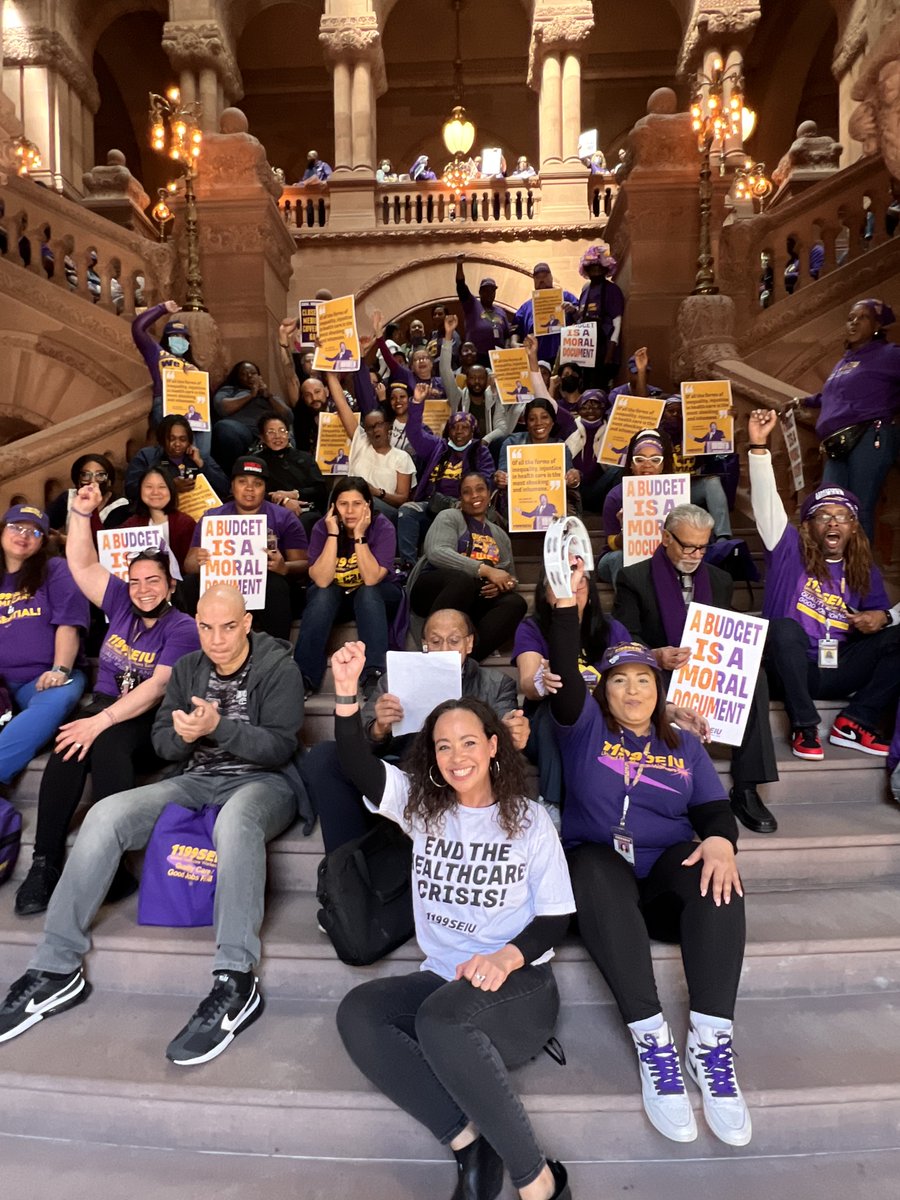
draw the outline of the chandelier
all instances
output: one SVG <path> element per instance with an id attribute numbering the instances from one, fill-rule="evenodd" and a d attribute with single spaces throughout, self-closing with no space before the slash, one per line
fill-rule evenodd
<path id="1" fill-rule="evenodd" d="M 452 0 L 455 17 L 455 34 L 456 44 L 454 64 L 454 105 L 450 117 L 443 123 L 442 136 L 446 149 L 454 157 L 445 166 L 442 176 L 444 182 L 455 190 L 467 185 L 472 173 L 471 162 L 466 158 L 474 142 L 476 131 L 474 124 L 469 120 L 462 102 L 463 92 L 460 17 L 462 0 Z"/>

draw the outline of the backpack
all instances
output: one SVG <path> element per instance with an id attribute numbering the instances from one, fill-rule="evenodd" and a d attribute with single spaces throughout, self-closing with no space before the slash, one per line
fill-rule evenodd
<path id="1" fill-rule="evenodd" d="M 411 876 L 412 842 L 393 821 L 382 819 L 365 835 L 333 850 L 323 858 L 318 869 L 317 898 L 321 907 L 317 915 L 320 924 L 329 937 L 339 958 L 350 965 L 370 965 L 407 941 L 414 935 Z"/>
<path id="2" fill-rule="evenodd" d="M 11 878 L 18 856 L 21 842 L 22 820 L 20 813 L 6 799 L 0 798 L 0 885 Z"/>
<path id="3" fill-rule="evenodd" d="M 147 845 L 141 877 L 137 924 L 176 927 L 212 926 L 218 861 L 213 841 L 213 828 L 220 809 L 215 806 L 206 806 L 196 811 L 174 803 L 169 803 L 159 816 Z"/>

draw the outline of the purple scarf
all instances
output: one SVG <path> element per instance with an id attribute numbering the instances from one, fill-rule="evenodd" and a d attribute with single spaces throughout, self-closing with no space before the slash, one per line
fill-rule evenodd
<path id="1" fill-rule="evenodd" d="M 665 546 L 659 545 L 651 558 L 651 579 L 658 603 L 668 645 L 676 647 L 681 644 L 686 617 L 686 610 L 679 575 L 666 553 Z M 693 576 L 694 584 L 693 597 L 696 602 L 707 605 L 712 605 L 712 594 L 708 568 L 702 560 Z"/>

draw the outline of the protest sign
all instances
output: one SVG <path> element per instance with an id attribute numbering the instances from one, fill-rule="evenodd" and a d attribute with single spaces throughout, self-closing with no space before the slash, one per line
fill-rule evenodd
<path id="1" fill-rule="evenodd" d="M 591 157 L 598 150 L 598 131 L 595 127 L 594 129 L 585 130 L 580 133 L 578 141 L 578 157 L 582 159 Z"/>
<path id="2" fill-rule="evenodd" d="M 162 538 L 162 525 L 148 525 L 128 528 L 100 529 L 97 533 L 98 558 L 101 566 L 119 579 L 128 581 L 128 564 L 136 554 L 146 549 L 158 547 Z"/>
<path id="3" fill-rule="evenodd" d="M 392 726 L 391 734 L 395 737 L 421 730 L 427 717 L 437 705 L 447 700 L 460 699 L 462 677 L 459 652 L 455 651 L 429 651 L 427 664 L 423 664 L 420 652 L 394 651 L 389 650 L 386 655 L 387 685 L 390 694 L 399 698 L 403 711 L 403 718 Z"/>
<path id="4" fill-rule="evenodd" d="M 319 342 L 316 347 L 313 365 L 314 370 L 345 372 L 355 372 L 360 366 L 360 348 L 355 317 L 355 301 L 352 295 L 321 302 L 317 314 L 317 334 Z"/>
<path id="5" fill-rule="evenodd" d="M 548 288 L 532 291 L 534 332 L 538 337 L 559 332 L 566 322 L 563 294 L 562 288 Z"/>
<path id="6" fill-rule="evenodd" d="M 198 473 L 194 478 L 194 487 L 188 490 L 177 492 L 177 506 L 179 510 L 197 521 L 211 508 L 218 507 L 222 502 L 213 490 L 206 477 Z"/>
<path id="7" fill-rule="evenodd" d="M 482 151 L 482 155 L 481 174 L 483 178 L 491 178 L 501 175 L 503 167 L 503 157 L 502 148 L 498 147 L 485 147 Z"/>
<path id="8" fill-rule="evenodd" d="M 659 399 L 621 395 L 616 397 L 604 434 L 599 457 L 599 462 L 605 465 L 620 466 L 624 464 L 629 442 L 634 434 L 646 429 L 657 429 L 666 401 Z"/>
<path id="9" fill-rule="evenodd" d="M 508 405 L 526 402 L 533 398 L 528 353 L 524 347 L 489 351 L 494 386 L 503 404 Z"/>
<path id="10" fill-rule="evenodd" d="M 350 437 L 348 437 L 338 414 L 333 413 L 319 412 L 318 427 L 315 458 L 318 465 L 323 474 L 330 475 L 348 474 L 349 465 Z M 358 414 L 354 414 L 358 422 Z"/>
<path id="11" fill-rule="evenodd" d="M 549 444 L 511 445 L 507 454 L 509 532 L 521 532 L 546 530 L 554 517 L 564 515 L 566 511 L 565 478 L 565 446 L 559 442 Z"/>
<path id="12" fill-rule="evenodd" d="M 800 443 L 796 420 L 793 410 L 782 414 L 781 427 L 789 458 L 793 484 L 795 492 L 799 492 L 804 488 L 805 479 L 802 458 L 802 448 Z"/>
<path id="13" fill-rule="evenodd" d="M 202 595 L 210 585 L 222 583 L 236 586 L 241 592 L 248 610 L 264 609 L 268 564 L 267 551 L 268 535 L 267 520 L 264 514 L 244 515 L 240 514 L 230 515 L 215 514 L 203 516 L 201 531 L 201 548 L 209 551 L 211 558 L 201 566 L 200 590 Z"/>
<path id="14" fill-rule="evenodd" d="M 594 559 L 588 531 L 580 519 L 573 516 L 555 517 L 547 528 L 543 548 L 543 558 L 548 584 L 557 599 L 572 599 L 570 556 L 583 558 L 586 575 L 594 570 Z"/>
<path id="15" fill-rule="evenodd" d="M 163 416 L 175 415 L 184 416 L 194 431 L 209 431 L 211 427 L 209 386 L 209 376 L 207 372 L 190 370 L 186 371 L 176 367 L 167 367 L 162 369 L 163 395 Z"/>
<path id="16" fill-rule="evenodd" d="M 450 404 L 445 400 L 425 400 L 423 406 L 423 424 L 438 437 L 442 436 L 447 422 L 450 416 Z"/>
<path id="17" fill-rule="evenodd" d="M 597 325 L 591 322 L 565 326 L 561 333 L 561 343 L 559 355 L 560 364 L 573 363 L 583 366 L 593 367 L 596 361 L 597 345 Z"/>
<path id="18" fill-rule="evenodd" d="M 731 415 L 732 401 L 731 383 L 726 381 L 711 381 L 685 382 L 680 386 L 683 404 L 683 429 L 682 450 L 685 457 L 716 453 L 726 454 L 734 451 L 734 420 Z"/>
<path id="19" fill-rule="evenodd" d="M 691 655 L 686 664 L 672 674 L 667 699 L 671 704 L 693 708 L 709 721 L 714 741 L 735 747 L 742 743 L 751 708 L 768 627 L 768 620 L 695 603 L 690 603 L 680 645 L 690 649 Z"/>
<path id="20" fill-rule="evenodd" d="M 623 565 L 628 566 L 650 557 L 661 542 L 663 524 L 668 513 L 678 505 L 690 502 L 690 477 L 686 474 L 663 474 L 650 476 L 630 476 L 622 478 L 622 517 Z"/>
<path id="21" fill-rule="evenodd" d="M 314 347 L 318 333 L 318 312 L 322 302 L 315 300 L 300 300 L 298 310 L 299 327 L 297 333 L 298 339 L 304 347 Z"/>

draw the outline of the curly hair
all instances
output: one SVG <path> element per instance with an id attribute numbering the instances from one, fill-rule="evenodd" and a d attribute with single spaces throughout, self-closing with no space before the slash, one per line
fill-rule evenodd
<path id="1" fill-rule="evenodd" d="M 866 535 L 860 526 L 856 523 L 844 550 L 844 562 L 847 584 L 850 590 L 863 597 L 867 595 L 870 589 L 873 563 L 870 544 Z M 813 539 L 809 520 L 800 523 L 799 531 L 801 550 L 805 569 L 814 577 L 823 582 L 831 579 L 823 548 Z"/>
<path id="2" fill-rule="evenodd" d="M 457 709 L 473 713 L 482 725 L 486 738 L 497 737 L 497 749 L 495 760 L 500 774 L 491 773 L 491 789 L 497 808 L 497 822 L 509 839 L 519 837 L 529 822 L 522 758 L 515 749 L 508 729 L 497 714 L 485 703 L 469 696 L 461 699 L 444 701 L 432 711 L 404 759 L 403 766 L 409 777 L 410 789 L 404 815 L 410 823 L 420 820 L 427 832 L 442 829 L 444 815 L 458 805 L 454 788 L 442 782 L 435 785 L 434 778 L 441 779 L 434 748 L 434 732 L 437 722 L 445 714 Z"/>

